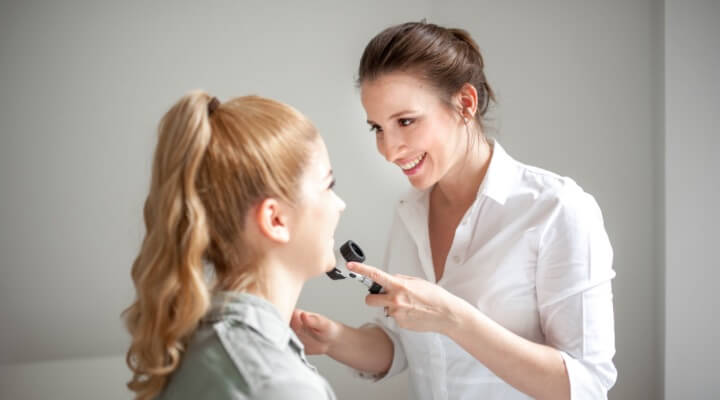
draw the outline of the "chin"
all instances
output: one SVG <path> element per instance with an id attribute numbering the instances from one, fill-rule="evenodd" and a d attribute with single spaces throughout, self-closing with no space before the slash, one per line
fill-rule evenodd
<path id="1" fill-rule="evenodd" d="M 323 273 L 328 272 L 334 269 L 336 265 L 336 259 L 334 255 L 334 253 L 327 261 L 323 270 Z"/>
<path id="2" fill-rule="evenodd" d="M 429 188 L 435 183 L 429 180 L 425 179 L 412 180 L 411 178 L 410 182 L 411 186 L 412 186 L 416 189 L 422 191 Z"/>

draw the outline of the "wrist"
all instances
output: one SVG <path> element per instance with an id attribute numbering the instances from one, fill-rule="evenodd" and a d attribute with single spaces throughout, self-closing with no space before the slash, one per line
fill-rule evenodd
<path id="1" fill-rule="evenodd" d="M 448 318 L 443 330 L 441 333 L 450 338 L 453 338 L 462 334 L 462 330 L 466 328 L 470 325 L 469 323 L 474 318 L 474 314 L 478 312 L 472 305 L 461 299 L 457 298 L 447 314 Z"/>
<path id="2" fill-rule="evenodd" d="M 341 345 L 342 341 L 341 339 L 346 333 L 350 328 L 344 324 L 337 322 L 333 321 L 332 323 L 336 325 L 331 331 L 335 331 L 337 333 L 328 339 L 326 355 L 334 359 L 338 352 L 343 350 Z"/>

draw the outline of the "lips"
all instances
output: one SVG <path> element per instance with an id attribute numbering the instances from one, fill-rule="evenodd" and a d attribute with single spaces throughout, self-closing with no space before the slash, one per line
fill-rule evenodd
<path id="1" fill-rule="evenodd" d="M 417 156 L 409 161 L 404 163 L 396 163 L 404 170 L 410 170 L 414 168 L 426 157 L 427 153 L 422 153 Z"/>
<path id="2" fill-rule="evenodd" d="M 418 172 L 423 165 L 425 160 L 427 156 L 426 152 L 403 164 L 398 163 L 398 164 L 406 175 L 412 175 Z"/>

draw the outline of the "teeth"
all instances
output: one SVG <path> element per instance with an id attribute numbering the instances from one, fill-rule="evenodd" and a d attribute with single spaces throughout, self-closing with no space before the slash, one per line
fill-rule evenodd
<path id="1" fill-rule="evenodd" d="M 427 153 L 423 153 L 420 155 L 415 159 L 405 164 L 401 164 L 400 167 L 404 170 L 408 170 L 413 168 L 423 159 L 426 154 Z"/>

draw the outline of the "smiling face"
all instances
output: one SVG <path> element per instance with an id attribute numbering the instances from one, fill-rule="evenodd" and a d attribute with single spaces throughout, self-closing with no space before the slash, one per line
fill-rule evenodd
<path id="1" fill-rule="evenodd" d="M 408 73 L 397 72 L 383 75 L 371 81 L 365 82 L 361 86 L 362 102 L 367 114 L 368 123 L 375 133 L 377 148 L 386 160 L 397 165 L 407 176 L 413 186 L 422 190 L 435 184 L 457 165 L 467 150 L 467 137 L 461 114 L 444 102 L 435 89 L 422 80 Z"/>

